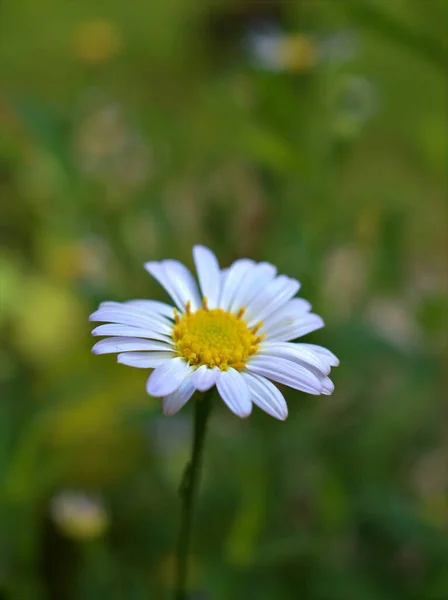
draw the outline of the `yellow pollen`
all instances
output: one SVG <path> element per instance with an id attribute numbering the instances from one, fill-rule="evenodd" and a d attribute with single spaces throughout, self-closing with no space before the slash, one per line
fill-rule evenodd
<path id="1" fill-rule="evenodd" d="M 186 311 L 179 319 L 175 319 L 172 336 L 178 355 L 186 358 L 191 365 L 196 366 L 206 365 L 210 368 L 216 366 L 221 370 L 226 370 L 231 367 L 240 370 L 244 368 L 249 357 L 258 351 L 258 344 L 264 336 L 257 336 L 255 332 L 248 327 L 246 321 L 242 319 L 245 309 L 241 309 L 236 315 L 220 309 L 209 309 L 204 298 L 203 307 L 192 313 L 188 302 L 186 306 Z"/>
<path id="2" fill-rule="evenodd" d="M 253 328 L 252 326 L 251 332 L 255 334 L 263 325 L 263 321 L 259 321 Z"/>
<path id="3" fill-rule="evenodd" d="M 236 316 L 237 319 L 241 319 L 244 314 L 246 310 L 246 306 L 245 308 L 244 306 L 240 308 Z"/>

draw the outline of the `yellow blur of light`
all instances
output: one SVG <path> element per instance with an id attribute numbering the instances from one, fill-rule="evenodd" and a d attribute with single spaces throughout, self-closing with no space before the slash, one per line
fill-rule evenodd
<path id="1" fill-rule="evenodd" d="M 295 35 L 286 37 L 279 42 L 278 51 L 278 62 L 282 69 L 299 72 L 306 71 L 315 65 L 317 56 L 315 43 L 308 37 L 302 34 Z"/>
<path id="2" fill-rule="evenodd" d="M 75 390 L 76 397 L 73 402 L 61 404 L 53 407 L 31 425 L 24 440 L 13 458 L 5 480 L 4 493 L 18 503 L 26 503 L 42 486 L 40 467 L 43 452 L 45 452 L 47 469 L 52 469 L 49 465 L 56 466 L 55 475 L 58 473 L 82 486 L 105 484 L 116 480 L 136 464 L 144 448 L 145 441 L 132 424 L 128 426 L 125 420 L 138 409 L 152 407 L 156 410 L 160 405 L 141 391 L 141 378 L 119 377 L 106 384 L 97 394 L 90 392 L 81 382 Z M 148 458 L 146 453 L 144 462 L 148 467 Z"/>
<path id="3" fill-rule="evenodd" d="M 53 454 L 63 457 L 67 471 L 74 480 L 81 482 L 85 485 L 116 480 L 122 473 L 127 471 L 138 460 L 145 443 L 144 438 L 129 422 L 129 418 L 141 411 L 159 410 L 160 403 L 145 394 L 141 374 L 128 370 L 129 374 L 123 369 L 116 377 L 106 376 L 100 389 L 92 390 L 80 388 L 73 402 L 62 404 L 49 413 L 46 438 Z"/>
<path id="4" fill-rule="evenodd" d="M 78 540 L 87 540 L 97 538 L 103 535 L 109 526 L 109 519 L 104 506 L 100 499 L 89 496 L 83 493 L 66 491 L 59 494 L 52 499 L 51 506 L 51 513 L 54 521 L 60 530 L 68 537 Z"/>
<path id="5" fill-rule="evenodd" d="M 87 309 L 84 309 L 78 297 L 68 289 L 59 285 L 48 279 L 34 276 L 24 278 L 20 292 L 20 297 L 14 309 L 15 318 L 12 330 L 13 340 L 17 348 L 30 360 L 38 364 L 45 364 L 54 360 L 63 353 L 75 347 L 80 341 L 86 328 L 84 324 Z"/>
<path id="6" fill-rule="evenodd" d="M 73 279 L 83 275 L 83 264 L 84 264 L 82 248 L 77 244 L 63 244 L 58 248 L 58 252 L 52 252 L 49 257 L 52 269 L 57 277 L 64 278 Z"/>
<path id="7" fill-rule="evenodd" d="M 53 444 L 57 446 L 78 442 L 82 440 L 86 441 L 100 437 L 109 436 L 115 436 L 119 427 L 119 417 L 122 415 L 117 410 L 116 404 L 111 402 L 111 398 L 105 395 L 101 395 L 97 397 L 90 396 L 84 401 L 79 402 L 68 407 L 62 407 L 59 411 L 55 412 L 54 417 L 51 439 Z"/>
<path id="8" fill-rule="evenodd" d="M 115 24 L 109 21 L 102 19 L 94 19 L 79 24 L 74 30 L 72 34 L 72 49 L 75 57 L 84 62 L 94 64 L 105 62 L 121 50 L 123 43 L 122 34 Z"/>
<path id="9" fill-rule="evenodd" d="M 107 248 L 100 238 L 93 238 L 66 240 L 56 239 L 47 231 L 45 236 L 38 240 L 38 250 L 39 258 L 46 273 L 55 279 L 66 280 L 72 280 L 85 278 L 97 281 L 102 281 L 106 273 L 105 263 Z"/>
<path id="10" fill-rule="evenodd" d="M 53 413 L 51 440 L 54 445 L 58 447 L 84 440 L 86 442 L 93 439 L 102 439 L 113 438 L 120 432 L 122 419 L 125 413 L 132 408 L 146 408 L 152 405 L 156 408 L 157 404 L 142 391 L 142 383 L 139 377 L 133 378 L 133 383 L 123 372 L 119 377 L 115 378 L 112 385 L 95 394 L 84 394 L 77 402 L 61 407 Z M 131 397 L 136 399 L 131 401 Z"/>
<path id="11" fill-rule="evenodd" d="M 58 244 L 57 251 L 55 251 L 55 244 L 49 242 L 48 238 L 44 238 L 42 241 L 42 259 L 47 272 L 59 279 L 75 279 L 83 275 L 83 262 L 82 250 L 79 244 L 75 243 L 64 243 Z"/>

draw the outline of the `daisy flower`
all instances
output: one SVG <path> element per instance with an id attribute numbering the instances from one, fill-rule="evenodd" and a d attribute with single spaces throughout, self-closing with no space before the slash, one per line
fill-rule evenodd
<path id="1" fill-rule="evenodd" d="M 297 280 L 278 274 L 274 266 L 265 262 L 257 263 L 249 259 L 236 260 L 228 269 L 221 269 L 213 252 L 204 246 L 194 246 L 193 253 L 199 287 L 190 271 L 176 259 L 145 263 L 145 268 L 168 292 L 176 306 L 153 300 L 133 300 L 125 302 L 104 302 L 90 317 L 90 321 L 106 323 L 93 329 L 93 336 L 109 336 L 95 344 L 92 351 L 96 354 L 118 353 L 118 362 L 130 366 L 152 370 L 145 387 L 151 396 L 163 398 L 164 414 L 173 415 L 185 405 L 196 390 L 203 392 L 216 385 L 219 394 L 231 411 L 243 418 L 250 415 L 253 403 L 275 418 L 285 420 L 288 414 L 287 404 L 281 392 L 270 380 L 313 395 L 332 394 L 334 386 L 328 376 L 332 366 L 337 366 L 339 361 L 329 350 L 317 345 L 290 342 L 324 326 L 321 316 L 311 313 L 311 305 L 304 299 L 295 297 L 301 285 Z"/>

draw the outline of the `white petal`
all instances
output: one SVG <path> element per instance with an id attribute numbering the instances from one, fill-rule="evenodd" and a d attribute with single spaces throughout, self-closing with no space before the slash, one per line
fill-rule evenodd
<path id="1" fill-rule="evenodd" d="M 334 385 L 332 381 L 327 377 L 326 378 L 322 380 L 322 394 L 326 395 L 330 395 L 333 393 L 334 389 Z"/>
<path id="2" fill-rule="evenodd" d="M 215 384 L 220 372 L 217 367 L 209 368 L 205 365 L 203 365 L 194 371 L 190 378 L 192 382 L 196 389 L 202 392 L 206 391 L 211 388 Z"/>
<path id="3" fill-rule="evenodd" d="M 190 302 L 192 310 L 197 310 L 202 304 L 197 284 L 193 276 L 188 268 L 180 262 L 175 260 L 162 260 L 162 264 L 169 276 L 172 280 L 183 300 L 183 309 L 185 305 L 189 300 Z"/>
<path id="4" fill-rule="evenodd" d="M 288 415 L 288 410 L 286 402 L 280 390 L 266 378 L 252 373 L 243 372 L 242 376 L 249 388 L 253 403 L 270 415 L 280 420 L 285 420 Z"/>
<path id="5" fill-rule="evenodd" d="M 334 392 L 334 384 L 327 376 L 331 370 L 331 366 L 325 357 L 304 346 L 308 346 L 304 344 L 281 343 L 275 342 L 273 343 L 266 343 L 262 344 L 259 350 L 260 355 L 270 356 L 274 359 L 281 358 L 288 360 L 305 368 L 315 375 L 319 379 L 321 386 L 321 394 L 330 395 Z"/>
<path id="6" fill-rule="evenodd" d="M 324 323 L 321 317 L 312 313 L 304 315 L 292 324 L 291 325 L 279 326 L 270 330 L 269 334 L 266 335 L 266 339 L 270 341 L 289 341 L 298 338 L 323 327 Z"/>
<path id="7" fill-rule="evenodd" d="M 301 365 L 309 369 L 320 377 L 323 375 L 328 375 L 330 368 L 327 361 L 323 360 L 319 355 L 305 348 L 300 347 L 299 345 L 288 342 L 263 342 L 259 347 L 258 354 L 263 355 L 286 359 Z"/>
<path id="8" fill-rule="evenodd" d="M 158 366 L 148 378 L 146 387 L 148 394 L 157 397 L 166 396 L 172 393 L 180 386 L 184 379 L 188 376 L 192 369 L 183 358 L 177 357 Z"/>
<path id="9" fill-rule="evenodd" d="M 110 301 L 104 301 L 100 303 L 98 308 L 101 309 L 105 309 L 120 308 L 126 304 L 124 302 Z"/>
<path id="10" fill-rule="evenodd" d="M 170 336 L 172 331 L 172 324 L 162 317 L 153 316 L 138 308 L 131 306 L 122 305 L 122 307 L 100 308 L 89 316 L 89 320 L 95 322 L 105 322 L 116 323 L 143 328 L 148 328 L 157 332 Z"/>
<path id="11" fill-rule="evenodd" d="M 92 351 L 95 354 L 102 354 L 119 352 L 136 351 L 171 351 L 169 346 L 160 342 L 138 338 L 128 337 L 113 337 L 105 339 L 98 342 L 93 346 Z"/>
<path id="12" fill-rule="evenodd" d="M 173 307 L 168 304 L 162 302 L 151 300 L 137 300 L 139 299 L 126 302 L 126 304 L 132 305 L 154 314 L 158 314 L 173 319 Z"/>
<path id="13" fill-rule="evenodd" d="M 275 267 L 268 263 L 258 263 L 253 268 L 248 270 L 236 291 L 230 306 L 230 310 L 233 312 L 237 312 L 242 307 L 248 305 L 269 282 L 272 281 L 275 276 L 277 271 Z"/>
<path id="14" fill-rule="evenodd" d="M 245 318 L 250 326 L 254 325 L 258 322 L 263 320 L 285 305 L 297 292 L 300 288 L 300 284 L 297 280 L 281 275 L 267 285 L 255 299 L 248 304 Z"/>
<path id="15" fill-rule="evenodd" d="M 298 345 L 316 353 L 326 360 L 330 366 L 335 367 L 339 366 L 339 359 L 328 349 L 318 345 L 305 343 L 300 343 Z"/>
<path id="16" fill-rule="evenodd" d="M 187 301 L 189 301 L 193 310 L 195 310 L 201 305 L 197 286 L 192 275 L 186 267 L 177 261 L 163 261 L 161 262 L 148 262 L 144 264 L 145 268 L 165 289 L 172 298 L 180 310 L 184 312 Z"/>
<path id="17" fill-rule="evenodd" d="M 220 299 L 221 285 L 221 273 L 218 261 L 214 253 L 206 247 L 197 244 L 193 249 L 193 255 L 197 273 L 203 297 L 207 297 L 207 303 L 209 308 L 216 308 Z"/>
<path id="18" fill-rule="evenodd" d="M 253 268 L 254 262 L 248 259 L 241 259 L 234 262 L 225 272 L 223 279 L 221 294 L 219 305 L 223 310 L 229 310 L 232 301 L 240 285 L 250 268 Z"/>
<path id="19" fill-rule="evenodd" d="M 163 397 L 163 410 L 165 415 L 170 416 L 175 414 L 186 404 L 193 394 L 195 390 L 195 388 L 191 381 L 191 376 L 186 379 L 182 383 L 177 390 L 167 396 Z"/>
<path id="20" fill-rule="evenodd" d="M 308 370 L 290 361 L 280 358 L 274 358 L 260 355 L 256 355 L 250 359 L 246 367 L 248 371 L 269 378 L 274 381 L 284 384 L 294 389 L 300 390 L 315 395 L 319 395 L 322 390 L 322 384 L 320 380 Z"/>
<path id="21" fill-rule="evenodd" d="M 98 326 L 92 331 L 92 335 L 97 336 L 118 336 L 123 337 L 127 336 L 132 337 L 147 338 L 161 341 L 171 346 L 172 344 L 172 339 L 166 335 L 160 334 L 150 329 L 143 328 L 126 325 L 112 323 Z"/>
<path id="22" fill-rule="evenodd" d="M 172 361 L 175 355 L 171 352 L 157 351 L 155 352 L 125 352 L 118 355 L 117 360 L 118 363 L 138 368 L 151 369 L 155 368 L 168 361 L 168 362 Z"/>
<path id="23" fill-rule="evenodd" d="M 267 318 L 264 319 L 263 326 L 260 332 L 268 334 L 272 330 L 274 330 L 283 326 L 288 326 L 292 325 L 300 318 L 307 314 L 311 309 L 311 304 L 303 298 L 294 298 L 288 302 L 280 309 Z"/>
<path id="24" fill-rule="evenodd" d="M 144 266 L 145 270 L 149 272 L 167 292 L 171 297 L 178 307 L 180 309 L 184 311 L 185 305 L 182 300 L 176 292 L 176 290 L 161 263 L 159 262 L 151 261 L 145 263 Z"/>
<path id="25" fill-rule="evenodd" d="M 241 374 L 233 368 L 231 368 L 226 371 L 221 371 L 217 380 L 217 388 L 220 395 L 232 412 L 242 418 L 249 416 L 252 410 L 252 403 L 251 403 L 249 390 Z"/>
<path id="26" fill-rule="evenodd" d="M 100 303 L 99 308 L 113 308 L 125 306 L 132 306 L 143 309 L 147 312 L 155 316 L 163 316 L 173 319 L 173 307 L 165 303 L 152 300 L 136 299 L 124 302 L 106 301 Z"/>

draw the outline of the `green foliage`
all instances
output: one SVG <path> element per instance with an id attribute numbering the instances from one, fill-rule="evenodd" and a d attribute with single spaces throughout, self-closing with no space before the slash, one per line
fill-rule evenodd
<path id="1" fill-rule="evenodd" d="M 3 77 L 0 104 L 0 189 L 4 213 L 1 283 L 2 339 L 0 374 L 5 389 L 0 404 L 0 599 L 25 600 L 133 600 L 170 598 L 179 507 L 177 488 L 190 448 L 191 406 L 172 419 L 161 417 L 160 402 L 144 395 L 145 373 L 117 365 L 112 357 L 92 357 L 88 315 L 102 299 L 163 298 L 163 293 L 141 268 L 145 260 L 173 257 L 190 264 L 193 243 L 210 244 L 224 265 L 242 255 L 269 261 L 303 282 L 303 292 L 328 325 L 309 340 L 330 347 L 341 359 L 334 396 L 316 398 L 285 390 L 291 416 L 283 424 L 256 410 L 248 421 L 240 421 L 216 402 L 206 446 L 205 468 L 197 516 L 191 583 L 192 599 L 441 600 L 448 597 L 445 396 L 446 388 L 446 109 L 445 104 L 446 6 L 444 0 L 385 0 L 226 2 L 114 2 L 5 0 L 0 7 L 0 69 Z M 93 504 L 85 504 L 60 493 L 73 490 L 90 496 Z"/>

